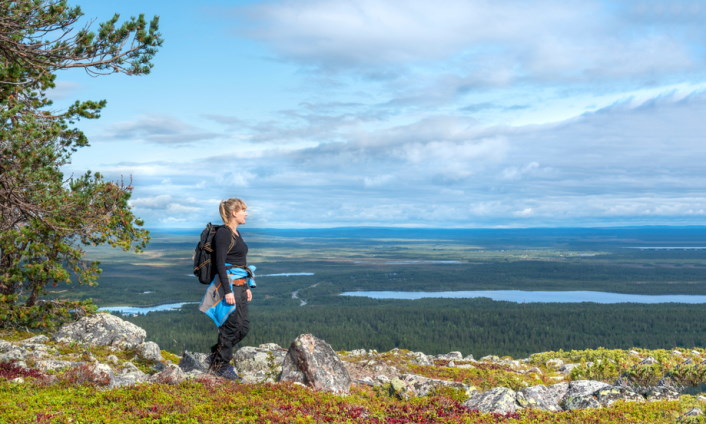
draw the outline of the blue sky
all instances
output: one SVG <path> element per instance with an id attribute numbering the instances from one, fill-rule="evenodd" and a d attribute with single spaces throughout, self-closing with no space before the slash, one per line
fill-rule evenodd
<path id="1" fill-rule="evenodd" d="M 62 72 L 52 96 L 58 108 L 77 99 L 108 99 L 102 119 L 80 122 L 92 145 L 76 153 L 66 172 L 100 171 L 110 179 L 133 178 L 133 208 L 149 228 L 198 227 L 209 221 L 218 221 L 217 204 L 223 198 L 240 197 L 250 205 L 249 227 L 396 226 L 455 227 L 611 226 L 626 225 L 702 225 L 706 216 L 706 48 L 706 4 L 702 1 L 562 1 L 280 0 L 218 2 L 85 0 L 78 2 L 88 19 L 107 20 L 115 11 L 126 17 L 142 13 L 159 16 L 165 43 L 155 59 L 155 70 L 146 77 L 111 76 L 92 78 L 79 71 Z"/>

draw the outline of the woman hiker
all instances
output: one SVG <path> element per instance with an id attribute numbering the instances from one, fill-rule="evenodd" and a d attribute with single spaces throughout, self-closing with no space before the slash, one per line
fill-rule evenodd
<path id="1" fill-rule="evenodd" d="M 231 363 L 234 348 L 249 332 L 248 304 L 252 299 L 251 285 L 255 286 L 252 277 L 252 272 L 247 267 L 247 259 L 248 247 L 238 231 L 239 225 L 245 224 L 248 215 L 247 206 L 241 199 L 231 198 L 220 202 L 219 211 L 225 225 L 219 228 L 214 235 L 213 241 L 215 266 L 217 274 L 213 284 L 220 284 L 225 291 L 224 302 L 236 308 L 219 327 L 218 341 L 212 348 L 211 362 L 209 370 L 214 374 L 229 379 L 236 380 L 240 379 Z"/>

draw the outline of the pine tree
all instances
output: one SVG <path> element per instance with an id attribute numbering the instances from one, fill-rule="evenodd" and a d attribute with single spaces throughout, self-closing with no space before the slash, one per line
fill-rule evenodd
<path id="1" fill-rule="evenodd" d="M 70 7 L 65 0 L 0 0 L 0 324 L 5 326 L 14 325 L 39 326 L 53 322 L 49 309 L 58 303 L 39 302 L 47 286 L 62 282 L 95 283 L 99 272 L 98 263 L 85 262 L 83 246 L 103 244 L 138 251 L 146 246 L 149 237 L 140 220 L 133 215 L 128 203 L 132 187 L 123 181 L 107 181 L 98 173 L 89 172 L 79 177 L 66 177 L 61 170 L 77 149 L 88 146 L 88 139 L 75 125 L 81 119 L 98 119 L 106 101 L 78 101 L 63 111 L 50 111 L 51 102 L 46 92 L 54 87 L 57 72 L 78 67 L 95 76 L 116 73 L 141 76 L 150 72 L 152 59 L 162 41 L 156 16 L 148 23 L 142 15 L 119 24 L 119 14 L 99 25 L 96 30 L 78 24 L 83 15 L 79 7 Z"/>

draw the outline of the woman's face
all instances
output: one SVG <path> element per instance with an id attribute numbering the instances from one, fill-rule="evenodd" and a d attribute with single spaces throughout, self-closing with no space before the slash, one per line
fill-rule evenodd
<path id="1" fill-rule="evenodd" d="M 242 225 L 246 223 L 246 219 L 248 215 L 247 209 L 243 209 L 233 213 L 233 218 L 234 216 L 235 221 L 238 225 Z"/>

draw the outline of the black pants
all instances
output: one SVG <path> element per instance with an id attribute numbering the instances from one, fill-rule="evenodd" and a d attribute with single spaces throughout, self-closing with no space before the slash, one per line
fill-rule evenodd
<path id="1" fill-rule="evenodd" d="M 228 317 L 226 321 L 219 329 L 218 342 L 211 349 L 212 353 L 211 368 L 216 370 L 230 362 L 232 358 L 235 345 L 245 338 L 249 330 L 248 307 L 247 296 L 246 292 L 248 287 L 245 285 L 241 286 L 233 286 L 233 292 L 236 303 L 236 309 Z"/>

